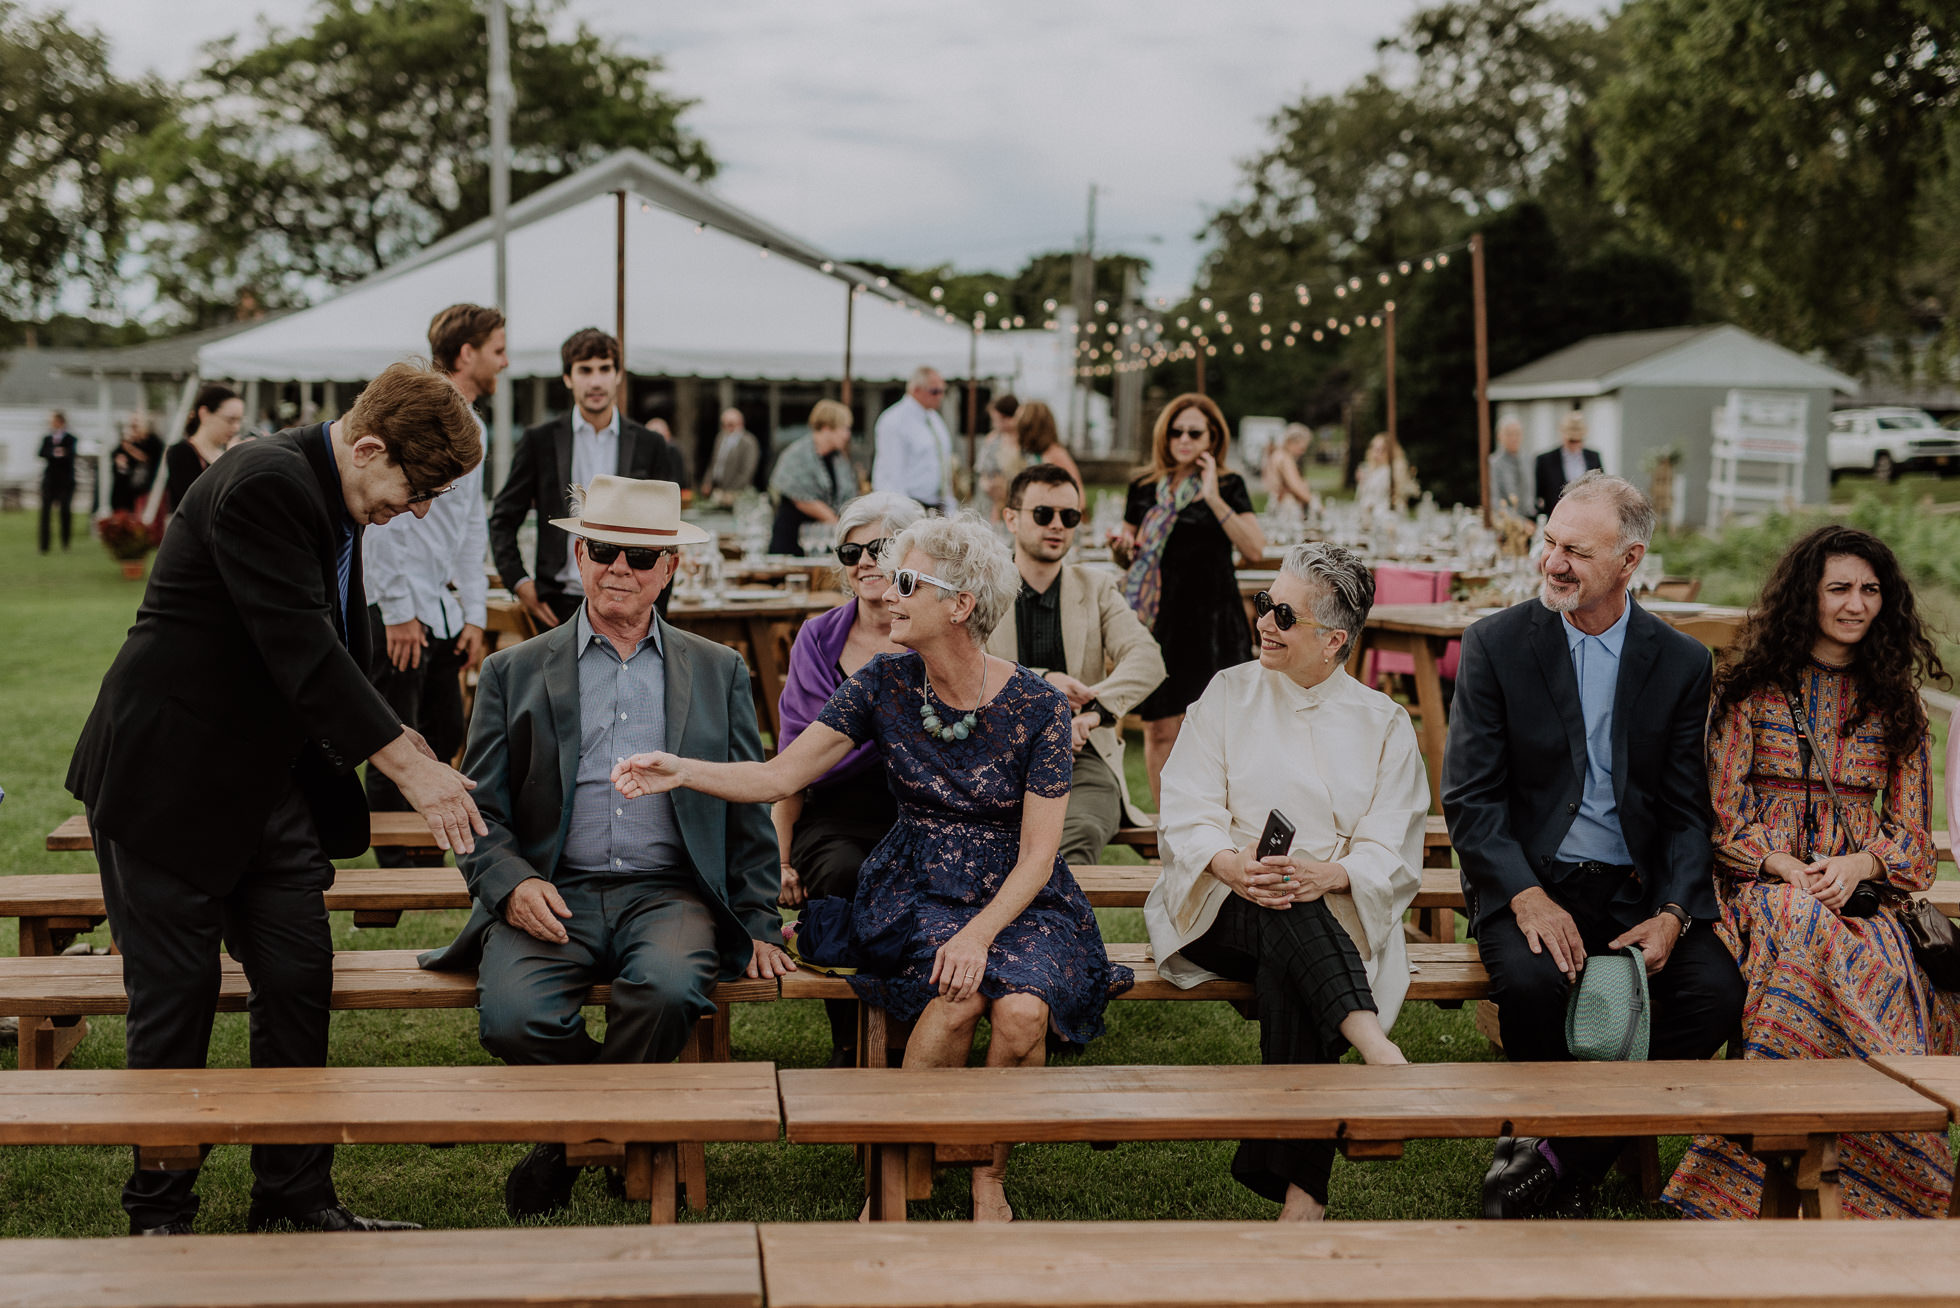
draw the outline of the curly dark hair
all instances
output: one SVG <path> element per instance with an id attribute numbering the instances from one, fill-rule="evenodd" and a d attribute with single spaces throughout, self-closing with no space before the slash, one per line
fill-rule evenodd
<path id="1" fill-rule="evenodd" d="M 1921 681 L 1950 681 L 1916 608 L 1913 593 L 1891 549 L 1876 536 L 1856 528 L 1836 524 L 1818 527 L 1790 545 L 1765 581 L 1759 603 L 1744 622 L 1728 659 L 1715 676 L 1715 710 L 1720 715 L 1761 688 L 1797 689 L 1818 636 L 1819 590 L 1828 559 L 1849 555 L 1866 561 L 1878 578 L 1881 602 L 1877 616 L 1853 651 L 1859 711 L 1846 716 L 1840 733 L 1848 737 L 1866 716 L 1883 724 L 1886 746 L 1897 755 L 1914 750 L 1929 725 L 1916 689 Z"/>

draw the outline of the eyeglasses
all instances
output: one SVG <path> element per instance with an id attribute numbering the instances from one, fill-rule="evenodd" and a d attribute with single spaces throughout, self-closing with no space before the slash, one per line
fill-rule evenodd
<path id="1" fill-rule="evenodd" d="M 857 566 L 861 558 L 869 554 L 874 562 L 890 546 L 892 538 L 880 538 L 872 541 L 863 543 L 847 542 L 835 547 L 835 555 L 842 566 L 848 568 Z"/>
<path id="2" fill-rule="evenodd" d="M 926 387 L 921 389 L 921 393 L 927 395 L 944 395 L 948 389 L 944 386 Z"/>
<path id="3" fill-rule="evenodd" d="M 1200 439 L 1208 440 L 1211 435 L 1209 426 L 1198 428 L 1187 428 L 1174 426 L 1169 429 L 1169 438 L 1174 440 L 1179 438 Z"/>
<path id="4" fill-rule="evenodd" d="M 429 491 L 416 492 L 411 484 L 411 494 L 408 500 L 410 506 L 430 502 L 454 489 L 453 483 L 437 489 Z"/>
<path id="5" fill-rule="evenodd" d="M 893 586 L 901 598 L 910 598 L 915 592 L 921 582 L 932 584 L 947 592 L 949 596 L 959 594 L 960 588 L 944 580 L 915 569 L 902 568 L 895 571 L 892 575 Z"/>
<path id="6" fill-rule="evenodd" d="M 630 568 L 636 571 L 647 571 L 655 568 L 667 550 L 654 548 L 627 547 L 614 543 L 588 539 L 584 540 L 587 556 L 596 564 L 605 567 L 611 566 L 623 552 Z"/>
<path id="7" fill-rule="evenodd" d="M 1256 617 L 1261 618 L 1272 613 L 1277 629 L 1283 632 L 1291 629 L 1302 620 L 1290 604 L 1274 602 L 1269 592 L 1261 590 L 1252 598 Z M 1319 627 L 1319 624 L 1309 621 L 1305 624 L 1310 627 Z"/>
<path id="8" fill-rule="evenodd" d="M 1059 513 L 1062 526 L 1072 530 L 1078 526 L 1082 518 L 1081 510 L 1074 508 L 1064 508 L 1058 509 L 1054 506 L 1043 505 L 1027 510 L 1036 525 L 1044 527 L 1049 526 Z"/>

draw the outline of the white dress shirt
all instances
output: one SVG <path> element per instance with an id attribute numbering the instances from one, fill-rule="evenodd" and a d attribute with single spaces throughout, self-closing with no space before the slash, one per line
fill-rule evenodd
<path id="1" fill-rule="evenodd" d="M 908 393 L 876 419 L 872 478 L 874 490 L 897 492 L 930 507 L 948 507 L 952 501 L 948 488 L 951 439 L 942 417 Z"/>
<path id="2" fill-rule="evenodd" d="M 411 513 L 400 514 L 383 525 L 367 527 L 362 537 L 364 587 L 371 603 L 378 603 L 384 623 L 393 625 L 419 618 L 437 639 L 454 639 L 465 625 L 486 626 L 487 515 L 482 464 L 455 480 L 452 489 L 434 499 L 426 516 L 418 519 Z"/>
<path id="3" fill-rule="evenodd" d="M 1407 712 L 1385 695 L 1364 686 L 1339 668 L 1311 690 L 1252 661 L 1223 670 L 1189 710 L 1162 775 L 1159 841 L 1165 867 L 1145 904 L 1145 918 L 1160 976 L 1185 989 L 1214 976 L 1178 952 L 1209 930 L 1230 890 L 1207 870 L 1214 855 L 1256 843 L 1271 810 L 1277 809 L 1297 827 L 1291 851 L 1310 859 L 1340 863 L 1351 887 L 1324 900 L 1361 954 L 1384 1032 L 1391 1027 L 1408 990 L 1410 970 L 1401 922 L 1421 884 L 1420 866 L 1430 797 L 1428 781 Z"/>
<path id="4" fill-rule="evenodd" d="M 572 484 L 588 488 L 598 475 L 617 475 L 621 426 L 619 409 L 615 404 L 607 428 L 595 429 L 575 406 L 572 417 Z M 575 550 L 568 544 L 565 562 L 556 578 L 569 594 L 584 595 L 578 570 Z"/>

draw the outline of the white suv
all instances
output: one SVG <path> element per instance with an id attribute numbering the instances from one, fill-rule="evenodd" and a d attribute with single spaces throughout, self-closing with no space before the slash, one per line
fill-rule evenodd
<path id="1" fill-rule="evenodd" d="M 1960 469 L 1960 434 L 1941 428 L 1931 415 L 1920 409 L 1904 407 L 1875 407 L 1834 412 L 1828 442 L 1829 467 L 1833 479 L 1845 471 L 1870 471 L 1876 480 L 1889 481 L 1899 470 L 1926 469 L 1942 473 Z"/>

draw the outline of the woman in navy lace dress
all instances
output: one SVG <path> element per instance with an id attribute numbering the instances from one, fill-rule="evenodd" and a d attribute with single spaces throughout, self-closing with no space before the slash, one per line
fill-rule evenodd
<path id="1" fill-rule="evenodd" d="M 990 1020 L 989 1067 L 1041 1064 L 1048 1030 L 1081 1044 L 1102 1033 L 1104 1005 L 1133 981 L 1128 969 L 1110 965 L 1092 910 L 1058 853 L 1072 770 L 1069 708 L 1059 690 L 1016 664 L 984 654 L 984 641 L 1012 603 L 1020 581 L 1006 546 L 978 519 L 928 519 L 902 533 L 886 557 L 898 563 L 887 597 L 892 639 L 909 652 L 877 656 L 842 684 L 815 723 L 774 759 L 761 763 L 715 764 L 662 753 L 631 756 L 615 769 L 614 782 L 629 797 L 685 786 L 737 802 L 767 802 L 801 789 L 860 743 L 877 740 L 899 808 L 899 820 L 861 868 L 854 905 L 853 937 L 883 944 L 897 963 L 851 979 L 860 997 L 915 1025 L 905 1056 L 906 1068 L 964 1065 L 981 1016 Z M 1007 1150 L 997 1147 L 992 1165 L 974 1168 L 975 1219 L 1011 1218 L 1002 1187 Z"/>

